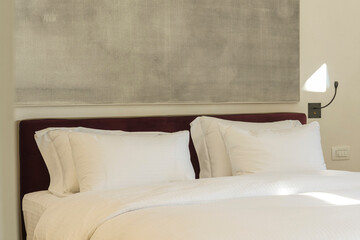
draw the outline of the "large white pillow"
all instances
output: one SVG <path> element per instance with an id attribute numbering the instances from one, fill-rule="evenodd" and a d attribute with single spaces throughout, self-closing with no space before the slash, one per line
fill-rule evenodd
<path id="1" fill-rule="evenodd" d="M 247 131 L 234 126 L 219 125 L 229 154 L 232 168 L 232 175 L 239 175 L 259 172 L 278 171 L 286 172 L 297 171 L 320 170 L 326 169 L 321 145 L 320 128 L 318 122 L 313 122 L 307 125 L 299 126 L 290 129 L 274 130 L 253 130 Z"/>
<path id="2" fill-rule="evenodd" d="M 191 136 L 198 156 L 200 167 L 200 178 L 231 176 L 232 173 L 230 161 L 219 127 L 219 123 L 229 126 L 235 126 L 244 130 L 265 129 L 289 129 L 302 124 L 296 120 L 289 120 L 276 122 L 262 123 L 254 123 L 248 122 L 232 121 L 211 117 L 202 116 L 195 119 L 191 124 Z"/>
<path id="3" fill-rule="evenodd" d="M 140 185 L 189 180 L 194 179 L 195 175 L 190 159 L 190 155 L 188 146 L 189 142 L 189 131 L 182 131 L 180 132 L 164 135 L 111 135 L 80 133 L 78 132 L 69 133 L 69 137 L 81 192 L 117 188 Z"/>
<path id="4" fill-rule="evenodd" d="M 34 136 L 39 149 L 46 164 L 50 175 L 50 184 L 48 190 L 52 193 L 58 196 L 66 196 L 74 193 L 79 192 L 79 184 L 77 178 L 74 162 L 72 156 L 71 147 L 69 142 L 68 135 L 71 132 L 78 132 L 113 135 L 134 134 L 152 134 L 156 135 L 168 133 L 156 132 L 127 132 L 119 130 L 104 130 L 79 127 L 74 128 L 47 128 L 36 132 Z"/>

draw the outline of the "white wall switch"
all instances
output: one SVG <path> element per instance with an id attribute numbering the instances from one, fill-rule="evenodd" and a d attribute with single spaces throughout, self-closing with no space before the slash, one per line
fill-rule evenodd
<path id="1" fill-rule="evenodd" d="M 335 161 L 350 160 L 350 146 L 336 146 L 332 147 L 332 160 Z"/>

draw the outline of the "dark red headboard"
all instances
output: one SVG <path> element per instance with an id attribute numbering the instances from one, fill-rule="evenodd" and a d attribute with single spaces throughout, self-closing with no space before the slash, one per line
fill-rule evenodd
<path id="1" fill-rule="evenodd" d="M 93 128 L 111 130 L 138 131 L 156 131 L 173 132 L 190 129 L 190 123 L 198 116 L 167 116 L 165 117 L 147 117 L 125 118 L 108 118 L 86 119 L 52 119 L 24 120 L 20 122 L 19 129 L 20 172 L 20 200 L 27 193 L 47 189 L 50 181 L 48 171 L 34 140 L 34 132 L 49 127 L 75 127 L 79 126 Z M 307 119 L 305 114 L 301 113 L 268 113 L 264 114 L 248 114 L 222 115 L 214 116 L 221 118 L 231 120 L 253 122 L 271 122 L 285 120 L 298 120 L 305 124 Z M 190 145 L 191 160 L 197 177 L 199 176 L 199 165 L 196 153 L 191 140 Z"/>

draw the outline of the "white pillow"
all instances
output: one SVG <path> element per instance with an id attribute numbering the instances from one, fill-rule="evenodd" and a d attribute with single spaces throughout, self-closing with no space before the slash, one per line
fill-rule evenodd
<path id="1" fill-rule="evenodd" d="M 245 122 L 225 120 L 212 117 L 201 116 L 195 119 L 191 124 L 191 136 L 198 156 L 200 167 L 200 178 L 231 176 L 232 174 L 230 160 L 219 129 L 219 123 L 229 126 L 235 126 L 244 130 L 263 129 L 289 129 L 302 124 L 297 120 L 289 120 L 276 122 L 260 123 Z"/>
<path id="2" fill-rule="evenodd" d="M 71 175 L 72 172 L 68 171 L 66 173 L 63 169 L 64 165 L 67 166 L 67 164 L 60 161 L 58 152 L 57 151 L 49 134 L 49 132 L 58 130 L 67 131 L 79 131 L 79 128 L 48 128 L 36 132 L 34 136 L 35 140 L 43 158 L 46 165 L 48 169 L 50 177 L 50 184 L 48 190 L 52 193 L 58 196 L 65 196 L 79 191 L 78 186 L 79 185 L 71 184 L 65 180 L 68 179 L 72 179 L 69 177 L 65 177 L 65 175 Z"/>
<path id="3" fill-rule="evenodd" d="M 234 126 L 219 125 L 230 157 L 232 169 L 232 174 L 237 175 L 260 172 L 277 171 L 287 172 L 292 171 L 325 170 L 326 168 L 324 161 L 321 144 L 320 129 L 318 122 L 313 122 L 309 124 L 290 129 L 274 130 L 253 130 L 247 131 Z"/>
<path id="4" fill-rule="evenodd" d="M 190 159 L 190 155 L 188 146 L 189 142 L 189 131 L 182 131 L 180 132 L 164 135 L 106 135 L 82 133 L 69 133 L 69 137 L 81 192 L 117 188 L 140 185 L 189 180 L 194 179 L 195 175 Z"/>
<path id="5" fill-rule="evenodd" d="M 68 133 L 73 132 L 80 132 L 112 135 L 135 134 L 166 134 L 168 133 L 154 132 L 127 132 L 119 130 L 104 130 L 79 127 L 73 128 L 47 128 L 36 132 L 34 137 L 49 171 L 50 179 L 49 191 L 58 196 L 66 196 L 80 191 L 74 163 L 72 156 L 71 147 L 68 138 Z"/>

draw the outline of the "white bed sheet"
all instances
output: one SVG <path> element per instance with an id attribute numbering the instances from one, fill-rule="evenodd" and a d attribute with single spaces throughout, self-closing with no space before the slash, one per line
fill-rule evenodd
<path id="1" fill-rule="evenodd" d="M 32 240 L 34 231 L 37 224 L 45 210 L 51 205 L 61 200 L 61 198 L 54 195 L 48 191 L 44 191 L 40 191 L 31 193 L 25 195 L 23 199 L 23 205 L 22 205 L 24 217 L 25 226 L 27 235 L 27 240 Z"/>
<path id="2" fill-rule="evenodd" d="M 61 240 L 65 239 L 80 240 L 115 240 L 119 239 L 134 240 L 142 239 L 173 240 L 197 240 L 201 239 L 214 240 L 220 239 L 225 240 L 245 239 L 260 240 L 296 240 L 300 239 L 327 240 L 360 239 L 360 173 L 355 173 L 336 171 L 319 171 L 315 172 L 289 173 L 285 174 L 275 173 L 255 174 L 242 176 L 206 179 L 153 186 L 147 186 L 125 189 L 83 193 L 68 197 L 62 201 L 48 208 L 40 219 L 35 231 L 34 240 Z"/>

